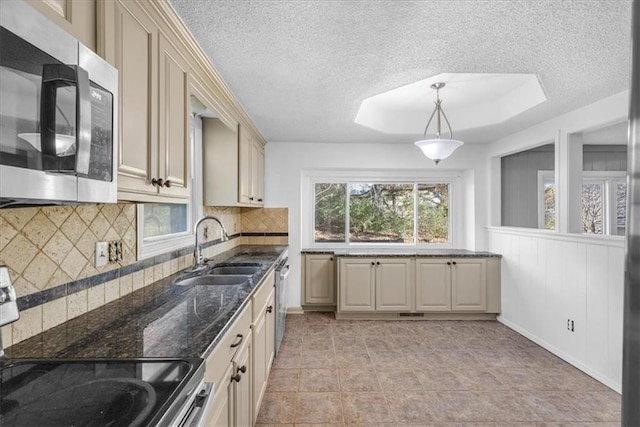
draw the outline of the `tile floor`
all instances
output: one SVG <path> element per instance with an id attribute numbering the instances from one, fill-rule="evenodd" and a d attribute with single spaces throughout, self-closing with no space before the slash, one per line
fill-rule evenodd
<path id="1" fill-rule="evenodd" d="M 308 313 L 288 316 L 284 340 L 271 372 L 267 390 L 257 421 L 258 426 L 277 425 L 301 426 L 308 425 L 432 426 L 453 425 L 496 426 L 620 426 L 620 395 L 498 322 L 480 321 L 335 321 L 333 314 Z"/>

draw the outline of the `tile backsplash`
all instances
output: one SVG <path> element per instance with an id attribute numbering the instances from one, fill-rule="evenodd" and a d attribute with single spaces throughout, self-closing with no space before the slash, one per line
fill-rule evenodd
<path id="1" fill-rule="evenodd" d="M 0 264 L 7 265 L 18 296 L 27 308 L 22 309 L 18 321 L 1 329 L 3 345 L 7 347 L 128 294 L 183 269 L 192 262 L 191 249 L 177 251 L 142 261 L 136 260 L 137 246 L 136 205 L 130 203 L 0 209 Z M 265 208 L 205 207 L 203 213 L 221 218 L 229 235 L 237 238 L 207 247 L 204 253 L 207 257 L 226 251 L 240 244 L 288 244 L 287 209 Z M 123 244 L 123 261 L 94 268 L 95 242 L 121 240 Z M 211 227 L 207 237 L 200 236 L 202 242 L 220 239 L 219 227 Z"/>

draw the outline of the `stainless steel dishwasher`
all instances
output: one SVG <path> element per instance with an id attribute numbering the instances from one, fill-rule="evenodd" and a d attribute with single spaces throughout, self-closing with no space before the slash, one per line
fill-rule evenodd
<path id="1" fill-rule="evenodd" d="M 286 298 L 288 283 L 288 277 L 290 270 L 288 259 L 288 252 L 285 252 L 282 256 L 280 261 L 275 268 L 275 294 L 276 306 L 275 329 L 275 352 L 277 356 L 282 341 L 285 329 L 287 306 Z"/>

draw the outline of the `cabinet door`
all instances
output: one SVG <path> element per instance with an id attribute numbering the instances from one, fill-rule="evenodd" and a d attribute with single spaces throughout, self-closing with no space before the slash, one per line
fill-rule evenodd
<path id="1" fill-rule="evenodd" d="M 257 416 L 264 393 L 266 389 L 267 377 L 267 337 L 266 306 L 265 304 L 252 327 L 253 341 L 253 394 L 252 398 L 253 406 L 253 413 L 256 418 Z M 255 419 L 251 421 L 255 422 Z"/>
<path id="2" fill-rule="evenodd" d="M 412 270 L 412 260 L 408 259 L 381 259 L 376 261 L 375 272 L 376 270 L 376 311 L 409 311 L 413 310 L 414 286 Z"/>
<path id="3" fill-rule="evenodd" d="M 452 262 L 452 311 L 486 311 L 486 260 L 482 259 L 454 259 Z"/>
<path id="4" fill-rule="evenodd" d="M 335 289 L 334 266 L 333 255 L 319 255 L 307 254 L 305 257 L 305 304 L 325 304 L 330 305 L 335 304 Z"/>
<path id="5" fill-rule="evenodd" d="M 240 374 L 240 380 L 234 383 L 235 390 L 234 397 L 234 425 L 238 427 L 244 427 L 253 425 L 252 410 L 252 396 L 251 392 L 253 371 L 251 367 L 252 347 L 252 337 L 249 337 L 238 350 L 238 352 L 234 358 L 235 373 Z"/>
<path id="6" fill-rule="evenodd" d="M 163 196 L 189 197 L 188 170 L 187 162 L 188 158 L 188 104 L 187 100 L 188 90 L 188 66 L 187 62 L 173 45 L 163 35 L 159 34 L 159 147 L 159 168 L 157 177 L 170 182 L 170 187 L 161 187 L 160 192 Z"/>
<path id="7" fill-rule="evenodd" d="M 241 203 L 250 203 L 251 191 L 251 142 L 250 135 L 241 125 L 239 128 L 239 142 L 238 165 L 238 201 Z"/>
<path id="8" fill-rule="evenodd" d="M 450 260 L 428 259 L 418 259 L 416 262 L 416 311 L 451 311 L 451 266 L 446 263 Z"/>
<path id="9" fill-rule="evenodd" d="M 151 179 L 157 174 L 157 57 L 158 31 L 156 25 L 141 7 L 136 2 L 105 2 L 104 43 L 104 58 L 119 70 L 119 101 L 118 118 L 119 122 L 118 149 L 118 191 L 139 194 L 157 194 L 157 189 L 151 185 Z"/>
<path id="10" fill-rule="evenodd" d="M 252 140 L 251 163 L 251 194 L 250 199 L 251 203 L 262 205 L 264 202 L 264 167 L 265 159 L 264 148 L 256 141 Z"/>
<path id="11" fill-rule="evenodd" d="M 233 364 L 229 363 L 223 377 L 224 378 L 224 382 L 220 384 L 215 384 L 216 389 L 213 403 L 206 422 L 206 425 L 210 427 L 227 427 L 232 425 L 233 416 L 232 412 L 233 406 L 233 400 L 234 384 L 232 383 L 231 378 L 233 371 Z"/>
<path id="12" fill-rule="evenodd" d="M 94 52 L 96 51 L 96 0 L 27 0 L 30 5 L 46 16 L 52 21 L 79 40 L 83 44 Z"/>
<path id="13" fill-rule="evenodd" d="M 339 290 L 340 294 L 339 303 L 339 311 L 375 311 L 375 260 L 364 258 L 352 259 L 343 257 L 340 261 Z"/>

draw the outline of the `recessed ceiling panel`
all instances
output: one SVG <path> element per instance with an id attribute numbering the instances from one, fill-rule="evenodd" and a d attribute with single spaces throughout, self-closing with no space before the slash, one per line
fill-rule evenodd
<path id="1" fill-rule="evenodd" d="M 367 98 L 362 103 L 354 121 L 358 124 L 388 134 L 422 134 L 429 118 L 435 108 L 436 92 L 430 85 L 437 82 L 443 82 L 447 85 L 439 91 L 443 109 L 454 131 L 471 129 L 500 124 L 546 101 L 546 96 L 537 76 L 532 74 L 448 73 L 444 73 Z M 429 128 L 429 135 L 435 131 L 435 122 Z"/>

